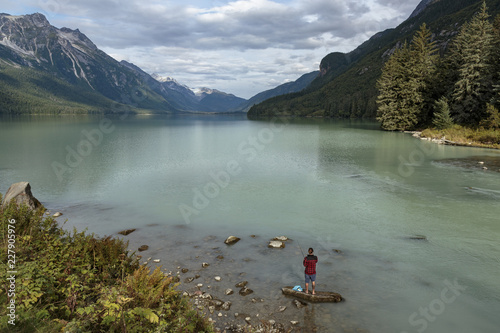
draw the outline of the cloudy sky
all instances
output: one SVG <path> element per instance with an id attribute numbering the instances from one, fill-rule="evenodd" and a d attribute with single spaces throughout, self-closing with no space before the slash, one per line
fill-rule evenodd
<path id="1" fill-rule="evenodd" d="M 301 75 L 318 69 L 321 59 L 331 51 L 349 52 L 379 31 L 395 27 L 407 18 L 416 7 L 420 0 L 189 0 L 2 0 L 0 11 L 16 15 L 40 12 L 56 27 L 78 28 L 90 38 L 97 46 L 118 60 L 126 60 L 137 65 L 147 72 L 173 77 L 182 83 L 192 87 L 206 86 L 247 98 L 283 83 L 295 80 Z"/>

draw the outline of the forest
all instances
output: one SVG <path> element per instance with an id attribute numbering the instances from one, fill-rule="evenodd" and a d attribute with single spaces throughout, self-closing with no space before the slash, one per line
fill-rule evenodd
<path id="1" fill-rule="evenodd" d="M 449 45 L 448 52 L 442 54 L 433 39 L 433 34 L 423 23 L 410 43 L 403 43 L 401 47 L 395 50 L 383 67 L 381 76 L 377 82 L 378 95 L 377 100 L 378 107 L 377 118 L 384 130 L 396 131 L 419 130 L 431 128 L 442 131 L 452 128 L 460 131 L 464 128 L 487 132 L 490 143 L 500 143 L 497 131 L 500 127 L 500 118 L 498 109 L 500 104 L 500 14 L 492 21 L 484 1 L 481 10 L 460 28 L 459 32 Z"/>

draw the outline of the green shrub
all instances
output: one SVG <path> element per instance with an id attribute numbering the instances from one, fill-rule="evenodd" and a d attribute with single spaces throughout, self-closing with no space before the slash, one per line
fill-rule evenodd
<path id="1" fill-rule="evenodd" d="M 192 308 L 188 301 L 175 289 L 176 285 L 171 278 L 164 275 L 158 267 L 153 273 L 146 266 L 139 266 L 138 262 L 127 250 L 127 244 L 121 240 L 108 237 L 99 238 L 93 234 L 62 229 L 53 218 L 44 216 L 44 208 L 32 212 L 26 206 L 18 207 L 13 203 L 0 211 L 0 257 L 7 258 L 9 220 L 15 220 L 16 288 L 15 296 L 16 312 L 16 326 L 9 324 L 5 306 L 0 309 L 0 331 L 24 332 L 29 331 L 58 332 L 151 332 L 157 330 L 164 332 L 213 332 L 213 328 L 204 317 Z M 8 303 L 8 295 L 2 291 L 7 290 L 7 270 L 0 271 L 0 301 L 3 305 Z"/>

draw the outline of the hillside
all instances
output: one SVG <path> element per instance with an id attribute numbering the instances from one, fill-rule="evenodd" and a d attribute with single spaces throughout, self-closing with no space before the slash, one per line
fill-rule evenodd
<path id="1" fill-rule="evenodd" d="M 317 76 L 316 72 L 307 74 L 295 81 L 284 84 L 255 96 L 248 100 L 214 89 L 206 88 L 199 88 L 195 91 L 179 83 L 174 79 L 149 74 L 133 64 L 125 61 L 118 62 L 101 50 L 86 36 L 77 29 L 63 28 L 59 29 L 51 25 L 44 15 L 38 13 L 30 15 L 16 16 L 0 13 L 0 113 L 15 114 L 119 113 L 127 112 L 144 113 L 221 112 L 245 112 L 254 104 L 278 95 L 302 90 Z"/>
<path id="2" fill-rule="evenodd" d="M 420 26 L 425 22 L 433 34 L 443 53 L 451 40 L 458 32 L 459 28 L 477 12 L 482 4 L 482 0 L 436 0 L 432 1 L 424 0 L 407 20 L 394 29 L 390 29 L 377 34 L 351 52 L 346 54 L 335 52 L 328 55 L 322 60 L 320 67 L 321 75 L 304 91 L 272 98 L 252 107 L 248 113 L 248 117 L 271 116 L 277 115 L 284 116 L 357 118 L 361 117 L 374 118 L 377 110 L 376 98 L 378 94 L 376 83 L 381 74 L 381 70 L 385 62 L 396 48 L 400 47 L 404 41 L 409 41 Z M 487 3 L 490 15 L 495 16 L 500 12 L 500 0 L 488 0 Z"/>

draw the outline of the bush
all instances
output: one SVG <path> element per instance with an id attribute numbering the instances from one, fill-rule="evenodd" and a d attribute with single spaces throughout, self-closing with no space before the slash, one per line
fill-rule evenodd
<path id="1" fill-rule="evenodd" d="M 13 203 L 0 211 L 0 226 L 2 234 L 0 252 L 1 258 L 7 258 L 7 233 L 9 221 L 15 220 L 15 227 L 16 285 L 15 300 L 17 317 L 15 326 L 9 324 L 5 306 L 0 309 L 0 331 L 24 332 L 29 331 L 58 332 L 151 332 L 159 329 L 163 332 L 213 332 L 213 328 L 204 317 L 192 309 L 188 301 L 181 296 L 171 278 L 164 275 L 158 267 L 152 274 L 146 266 L 139 266 L 138 261 L 127 252 L 127 244 L 121 240 L 108 237 L 101 238 L 74 230 L 70 232 L 62 229 L 52 217 L 43 217 L 44 208 L 33 212 L 24 206 L 19 208 Z M 0 282 L 2 290 L 7 290 L 7 270 L 0 270 Z M 6 293 L 0 293 L 0 303 L 5 304 L 9 301 Z"/>

